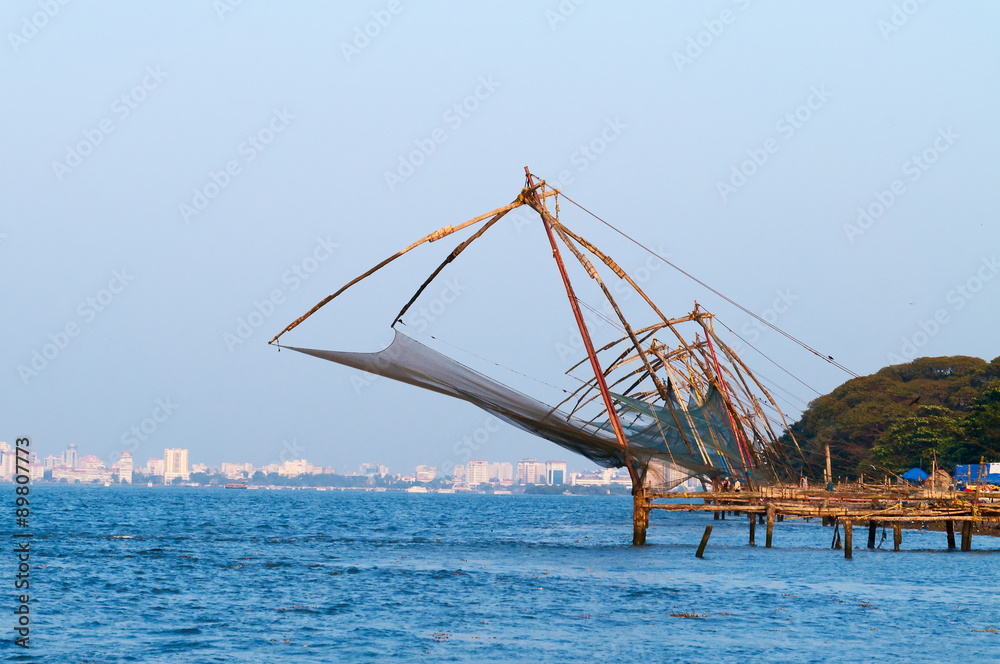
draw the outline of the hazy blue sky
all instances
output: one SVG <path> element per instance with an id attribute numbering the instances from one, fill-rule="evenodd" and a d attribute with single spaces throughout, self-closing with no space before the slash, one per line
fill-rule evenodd
<path id="1" fill-rule="evenodd" d="M 738 301 L 863 375 L 916 355 L 997 356 L 1000 286 L 997 175 L 1000 86 L 1000 5 L 990 2 L 596 2 L 266 2 L 262 0 L 140 3 L 8 0 L 0 9 L 3 110 L 0 240 L 2 343 L 0 440 L 30 435 L 43 456 L 73 444 L 108 459 L 130 448 L 141 464 L 167 447 L 188 447 L 192 462 L 250 461 L 258 465 L 298 456 L 343 470 L 372 459 L 397 472 L 479 458 L 514 461 L 523 456 L 590 464 L 506 426 L 497 429 L 474 407 L 266 345 L 275 333 L 342 284 L 418 237 L 510 202 L 522 187 L 524 166 Z M 560 351 L 572 339 L 573 320 L 539 225 L 518 214 L 486 235 L 425 294 L 407 328 L 420 341 L 429 335 L 554 385 L 573 360 Z M 362 285 L 283 339 L 291 346 L 376 351 L 391 339 L 390 319 L 453 243 L 429 245 Z M 751 319 L 564 206 L 565 222 L 599 243 L 632 273 L 645 268 L 645 285 L 666 311 L 681 316 L 698 300 L 805 382 L 825 394 L 848 377 L 770 332 L 753 330 Z M 792 416 L 814 395 L 748 350 L 745 359 L 788 391 Z M 580 297 L 598 302 L 580 272 Z M 466 436 L 483 443 L 473 454 L 459 444 Z M 147 421 L 143 441 L 127 433 Z"/>

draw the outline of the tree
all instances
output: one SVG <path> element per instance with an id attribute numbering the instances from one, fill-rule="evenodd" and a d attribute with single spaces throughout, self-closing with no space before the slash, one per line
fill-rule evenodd
<path id="1" fill-rule="evenodd" d="M 884 368 L 874 374 L 849 380 L 831 392 L 812 401 L 797 422 L 791 425 L 780 441 L 786 450 L 795 450 L 792 434 L 804 452 L 803 471 L 809 477 L 820 478 L 825 467 L 825 445 L 830 447 L 834 476 L 854 478 L 872 472 L 871 465 L 905 469 L 916 465 L 929 450 L 937 449 L 941 465 L 976 462 L 983 453 L 1000 458 L 1000 430 L 997 421 L 997 397 L 986 397 L 1000 386 L 1000 357 L 988 363 L 978 358 L 955 356 L 917 359 L 909 363 Z M 921 410 L 929 405 L 941 410 Z"/>
<path id="2" fill-rule="evenodd" d="M 967 452 L 972 454 L 974 458 L 984 455 L 988 455 L 995 459 L 1000 459 L 1000 387 L 994 387 L 987 390 L 978 398 L 974 402 L 962 423 L 963 428 L 968 437 L 979 444 L 969 445 Z M 964 461 L 969 464 L 975 461 Z"/>
<path id="3" fill-rule="evenodd" d="M 896 422 L 884 433 L 877 438 L 870 452 L 872 464 L 898 474 L 916 466 L 930 466 L 931 460 L 936 457 L 944 467 L 952 464 L 954 451 L 963 444 L 959 421 L 952 417 L 948 409 L 938 406 L 926 406 L 919 408 L 916 415 Z"/>

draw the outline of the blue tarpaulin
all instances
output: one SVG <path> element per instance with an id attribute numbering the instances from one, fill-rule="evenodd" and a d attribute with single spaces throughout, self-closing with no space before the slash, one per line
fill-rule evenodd
<path id="1" fill-rule="evenodd" d="M 966 484 L 978 484 L 981 480 L 983 484 L 987 484 L 1000 485 L 1000 474 L 988 474 L 990 464 L 984 464 L 981 468 L 979 464 L 969 464 L 955 466 L 955 472 L 954 477 L 956 481 L 960 481 Z"/>
<path id="2" fill-rule="evenodd" d="M 924 481 L 930 475 L 919 468 L 913 468 L 900 476 L 912 484 L 918 484 Z"/>

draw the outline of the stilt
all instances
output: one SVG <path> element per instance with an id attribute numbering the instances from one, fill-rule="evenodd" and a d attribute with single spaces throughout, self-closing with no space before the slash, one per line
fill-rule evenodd
<path id="1" fill-rule="evenodd" d="M 644 491 L 639 491 L 633 494 L 634 501 L 633 512 L 633 545 L 644 545 L 646 541 L 646 534 L 648 527 L 650 507 Z"/>
<path id="2" fill-rule="evenodd" d="M 826 462 L 825 475 L 824 479 L 827 486 L 830 486 L 832 479 L 832 467 L 830 449 L 829 444 L 825 444 L 825 452 Z"/>
<path id="3" fill-rule="evenodd" d="M 749 546 L 755 546 L 755 536 L 756 518 L 754 514 L 750 514 L 749 525 Z"/>
<path id="4" fill-rule="evenodd" d="M 762 525 L 765 523 L 765 515 L 763 514 L 759 514 L 758 517 L 758 523 Z"/>
<path id="5" fill-rule="evenodd" d="M 961 551 L 966 552 L 971 551 L 972 533 L 973 524 L 972 521 L 964 521 L 962 527 L 962 532 Z"/>
<path id="6" fill-rule="evenodd" d="M 844 524 L 844 551 L 845 559 L 852 559 L 852 552 L 853 548 L 852 539 L 852 521 L 849 519 L 845 519 Z"/>
<path id="7" fill-rule="evenodd" d="M 869 549 L 874 549 L 877 532 L 878 522 L 874 520 L 869 520 L 869 529 L 867 547 Z"/>
<path id="8" fill-rule="evenodd" d="M 897 521 L 893 523 L 893 550 L 899 552 L 901 543 L 902 540 L 901 523 Z"/>
<path id="9" fill-rule="evenodd" d="M 955 521 L 949 520 L 945 522 L 946 527 L 948 548 L 950 550 L 956 549 L 955 539 L 954 522 Z"/>
<path id="10" fill-rule="evenodd" d="M 720 516 L 719 511 L 715 510 L 717 511 L 713 511 L 713 520 L 720 520 Z"/>
<path id="11" fill-rule="evenodd" d="M 767 522 L 766 523 L 766 548 L 772 548 L 772 539 L 775 520 L 775 509 L 772 505 L 768 505 L 766 515 Z"/>
<path id="12" fill-rule="evenodd" d="M 703 558 L 703 555 L 711 534 L 713 527 L 712 525 L 707 525 L 702 538 L 699 546 L 696 553 L 696 558 Z"/>

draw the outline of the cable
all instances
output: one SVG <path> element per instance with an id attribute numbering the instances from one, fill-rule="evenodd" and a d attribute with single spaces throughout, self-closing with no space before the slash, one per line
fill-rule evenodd
<path id="1" fill-rule="evenodd" d="M 732 305 L 759 321 L 823 360 L 856 378 L 861 376 L 833 359 L 831 355 L 825 355 L 812 347 L 764 319 L 760 316 L 710 286 L 703 281 L 676 265 L 614 226 L 572 199 L 564 193 L 561 193 L 562 197 L 596 219 L 609 228 L 658 259 Z"/>
<path id="2" fill-rule="evenodd" d="M 715 320 L 737 338 L 784 372 L 785 373 L 810 390 L 817 394 L 817 396 L 822 396 L 822 393 L 804 382 L 761 351 L 751 344 L 716 317 Z"/>

